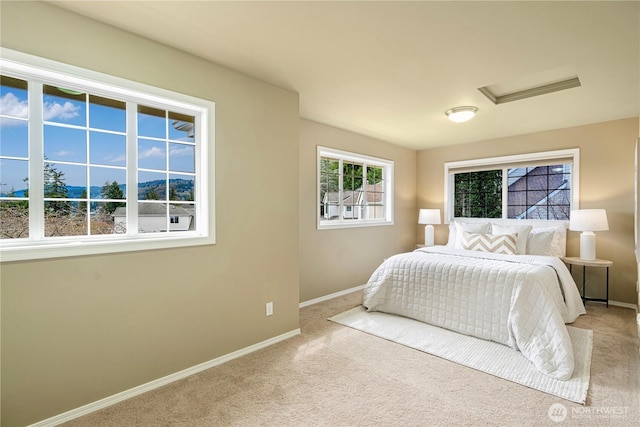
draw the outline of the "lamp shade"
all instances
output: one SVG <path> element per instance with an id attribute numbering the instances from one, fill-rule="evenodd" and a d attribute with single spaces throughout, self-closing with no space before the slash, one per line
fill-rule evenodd
<path id="1" fill-rule="evenodd" d="M 419 213 L 419 217 L 418 224 L 441 224 L 441 220 L 440 209 L 420 209 Z"/>
<path id="2" fill-rule="evenodd" d="M 609 229 L 606 212 L 606 209 L 586 209 L 582 210 L 572 210 L 570 216 L 570 222 L 569 229 L 575 231 L 604 231 Z"/>

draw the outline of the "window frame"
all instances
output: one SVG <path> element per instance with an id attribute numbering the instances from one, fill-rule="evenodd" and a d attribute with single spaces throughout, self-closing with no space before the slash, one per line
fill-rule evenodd
<path id="1" fill-rule="evenodd" d="M 315 205 L 317 225 L 317 230 L 325 230 L 345 228 L 353 228 L 394 225 L 394 196 L 393 192 L 394 184 L 394 161 L 366 155 L 321 146 L 317 146 L 316 204 Z M 324 220 L 321 215 L 319 207 L 320 203 L 321 187 L 321 157 L 329 157 L 349 162 L 362 163 L 368 166 L 382 167 L 383 171 L 384 193 L 384 218 L 380 219 L 334 220 Z M 340 204 L 339 206 L 348 206 Z"/>
<path id="2" fill-rule="evenodd" d="M 0 262 L 158 249 L 215 244 L 214 168 L 215 138 L 215 103 L 210 101 L 43 58 L 0 47 L 0 62 L 2 74 L 36 83 L 44 85 L 56 84 L 71 89 L 82 90 L 91 94 L 135 103 L 194 116 L 197 132 L 195 142 L 195 210 L 196 226 L 194 230 L 176 232 L 150 233 L 139 233 L 137 229 L 137 209 L 139 201 L 137 195 L 137 179 L 131 180 L 138 172 L 135 114 L 127 110 L 127 152 L 126 171 L 128 184 L 126 198 L 130 226 L 135 225 L 134 231 L 127 227 L 127 233 L 118 234 L 45 237 L 39 220 L 30 218 L 30 233 L 28 238 L 12 239 L 0 239 Z M 45 199 L 39 195 L 34 198 L 30 196 L 39 191 L 43 180 L 41 168 L 42 152 L 38 155 L 37 150 L 42 151 L 44 122 L 37 117 L 29 117 L 29 173 L 30 183 L 29 212 L 42 220 L 41 212 L 44 208 L 36 205 Z M 33 99 L 29 89 L 29 104 L 39 101 Z"/>
<path id="3" fill-rule="evenodd" d="M 507 169 L 524 165 L 534 166 L 540 162 L 540 166 L 549 164 L 554 161 L 565 163 L 570 159 L 572 165 L 570 189 L 571 193 L 571 210 L 579 209 L 579 192 L 580 148 L 566 149 L 487 158 L 449 162 L 445 162 L 444 167 L 444 222 L 449 223 L 454 219 L 455 183 L 455 173 L 486 170 L 503 170 L 502 177 L 503 182 L 502 189 L 502 217 L 493 219 L 508 219 L 508 176 Z M 567 220 L 547 220 L 562 222 Z"/>

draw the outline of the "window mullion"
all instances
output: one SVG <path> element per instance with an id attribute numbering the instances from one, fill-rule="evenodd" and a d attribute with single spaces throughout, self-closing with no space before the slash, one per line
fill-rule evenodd
<path id="1" fill-rule="evenodd" d="M 127 129 L 126 142 L 126 180 L 127 182 L 126 189 L 127 235 L 138 235 L 138 198 L 137 165 L 138 161 L 137 156 L 137 104 L 133 102 L 126 102 L 126 125 Z"/>
<path id="2" fill-rule="evenodd" d="M 508 169 L 503 167 L 502 172 L 502 216 L 501 214 L 502 219 L 508 219 Z"/>
<path id="3" fill-rule="evenodd" d="M 368 205 L 367 188 L 367 171 L 368 165 L 364 162 L 362 169 L 362 179 L 363 185 L 362 183 L 363 195 L 363 204 L 359 208 L 362 215 L 361 219 L 365 220 L 368 219 L 368 215 L 366 214 Z"/>
<path id="4" fill-rule="evenodd" d="M 339 169 L 338 167 L 339 172 L 338 195 L 338 209 L 339 219 L 341 222 L 344 218 L 344 214 L 343 210 L 345 209 L 343 201 L 344 195 L 343 187 L 344 179 L 343 160 L 341 158 L 339 161 Z"/>
<path id="5" fill-rule="evenodd" d="M 393 167 L 391 166 L 388 168 L 382 168 L 382 179 L 384 191 L 383 198 L 384 202 L 384 206 L 382 208 L 385 218 L 393 218 L 393 211 L 390 209 L 393 204 L 393 200 L 391 200 L 393 193 L 390 185 L 392 181 L 388 177 L 393 175 Z"/>
<path id="6" fill-rule="evenodd" d="M 43 238 L 45 233 L 44 218 L 44 178 L 43 174 L 44 168 L 44 144 L 43 139 L 44 135 L 43 126 L 43 104 L 42 100 L 43 92 L 43 84 L 30 81 L 28 87 L 28 94 L 29 116 L 28 128 L 29 148 L 29 177 L 28 181 L 29 197 L 29 234 L 30 238 L 39 240 Z"/>
<path id="7" fill-rule="evenodd" d="M 85 104 L 87 107 L 85 111 L 85 120 L 86 126 L 85 133 L 86 165 L 85 163 L 86 179 L 86 235 L 91 235 L 91 224 L 92 220 L 91 215 L 91 188 L 92 184 L 91 177 L 91 169 L 90 165 L 92 164 L 90 141 L 91 141 L 90 110 L 90 101 L 89 94 L 85 92 Z"/>
<path id="8" fill-rule="evenodd" d="M 196 161 L 195 168 L 195 172 L 196 182 L 194 190 L 194 199 L 196 216 L 193 220 L 195 221 L 195 229 L 208 232 L 209 207 L 204 203 L 199 202 L 205 199 L 203 195 L 207 192 L 209 180 L 206 168 L 201 168 L 201 162 Z M 194 134 L 194 139 L 196 146 L 196 159 L 206 159 L 208 155 L 207 148 L 207 144 L 202 141 L 202 135 L 207 133 L 206 125 L 207 121 L 202 119 L 201 115 L 196 115 L 195 120 L 195 128 L 201 131 Z M 216 211 L 213 208 L 212 214 Z M 215 223 L 215 218 L 211 220 Z M 214 186 L 213 181 L 210 185 Z M 212 175 L 212 181 L 214 179 Z"/>
<path id="9" fill-rule="evenodd" d="M 165 189 L 166 187 L 165 196 L 165 226 L 167 231 L 171 231 L 170 211 L 171 211 L 169 202 L 170 188 L 170 181 L 169 183 L 170 175 L 170 160 L 169 137 L 169 118 L 168 111 L 165 111 L 165 172 Z"/>

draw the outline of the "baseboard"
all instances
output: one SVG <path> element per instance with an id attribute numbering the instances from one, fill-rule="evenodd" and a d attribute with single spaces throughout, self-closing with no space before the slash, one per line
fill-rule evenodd
<path id="1" fill-rule="evenodd" d="M 610 300 L 609 303 L 609 305 L 626 308 L 632 309 L 636 311 L 636 313 L 638 309 L 636 305 L 634 304 L 619 302 Z"/>
<path id="2" fill-rule="evenodd" d="M 345 295 L 364 289 L 365 285 L 358 286 L 341 291 L 335 293 L 329 294 L 325 296 L 306 301 L 299 304 L 299 308 L 302 308 L 332 299 Z"/>
<path id="3" fill-rule="evenodd" d="M 173 382 L 190 376 L 205 370 L 272 345 L 290 338 L 301 333 L 300 328 L 294 330 L 217 358 L 155 380 L 72 410 L 36 423 L 29 427 L 53 427 L 65 422 L 72 420 L 134 397 L 141 394 L 158 388 Z"/>

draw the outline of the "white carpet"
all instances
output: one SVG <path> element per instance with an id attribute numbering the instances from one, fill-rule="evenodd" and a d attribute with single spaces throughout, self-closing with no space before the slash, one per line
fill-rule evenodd
<path id="1" fill-rule="evenodd" d="M 574 350 L 575 368 L 572 378 L 567 381 L 556 380 L 539 372 L 530 361 L 519 352 L 500 344 L 464 335 L 407 318 L 379 312 L 367 312 L 362 305 L 332 317 L 329 320 L 457 363 L 573 402 L 584 404 L 589 386 L 591 358 L 593 343 L 593 331 L 568 326 Z"/>

